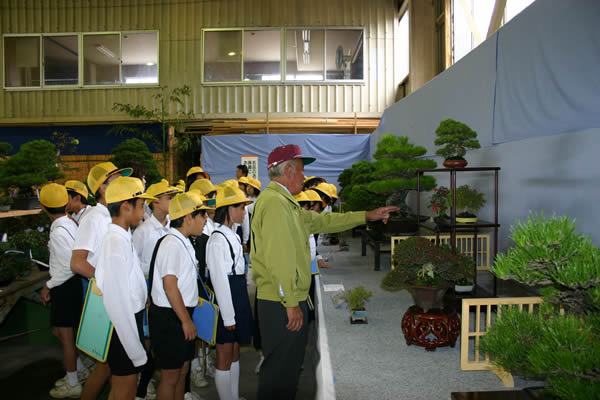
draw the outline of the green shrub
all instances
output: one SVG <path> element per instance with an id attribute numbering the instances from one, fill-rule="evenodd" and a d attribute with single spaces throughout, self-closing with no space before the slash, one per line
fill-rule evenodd
<path id="1" fill-rule="evenodd" d="M 347 302 L 351 311 L 357 311 L 365 309 L 365 302 L 372 296 L 372 292 L 366 289 L 362 286 L 358 286 L 350 290 L 344 291 L 342 298 Z"/>
<path id="2" fill-rule="evenodd" d="M 133 138 L 124 141 L 115 147 L 111 152 L 113 156 L 109 161 L 113 162 L 117 167 L 122 168 L 128 167 L 133 168 L 135 176 L 140 177 L 145 176 L 147 184 L 147 186 L 159 182 L 162 178 L 155 160 L 147 145 L 141 139 Z"/>
<path id="3" fill-rule="evenodd" d="M 480 143 L 476 138 L 478 134 L 465 124 L 451 119 L 447 119 L 440 122 L 440 124 L 435 132 L 437 137 L 433 143 L 437 146 L 444 146 L 435 152 L 446 159 L 463 159 L 467 149 L 473 149 L 480 148 Z"/>
<path id="4" fill-rule="evenodd" d="M 471 215 L 481 209 L 486 204 L 483 194 L 476 189 L 472 188 L 467 185 L 462 185 L 456 189 L 456 209 L 463 212 L 461 214 Z M 454 201 L 453 192 L 451 189 L 446 197 L 447 206 L 452 208 Z"/>

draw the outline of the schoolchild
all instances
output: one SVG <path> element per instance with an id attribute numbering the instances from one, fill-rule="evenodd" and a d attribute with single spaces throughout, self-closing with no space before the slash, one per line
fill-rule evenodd
<path id="1" fill-rule="evenodd" d="M 330 186 L 327 182 L 324 182 L 320 183 L 316 186 L 311 189 L 315 191 L 320 195 L 321 199 L 327 204 L 323 210 L 325 212 L 331 212 L 332 210 L 331 203 L 332 205 L 332 199 L 333 195 L 332 195 Z"/>
<path id="2" fill-rule="evenodd" d="M 77 225 L 66 213 L 66 206 L 69 201 L 67 190 L 64 186 L 54 183 L 43 186 L 40 193 L 40 201 L 42 209 L 51 219 L 51 223 L 48 246 L 50 254 L 49 260 L 50 278 L 42 288 L 41 297 L 44 304 L 50 303 L 50 321 L 52 328 L 52 333 L 61 341 L 66 376 L 57 381 L 54 388 L 50 390 L 50 395 L 56 398 L 79 397 L 82 390 L 81 383 L 90 373 L 77 356 L 74 332 L 78 325 L 81 314 L 82 304 L 82 286 L 78 277 L 73 274 L 70 268 L 70 262 L 73 243 L 77 229 Z"/>
<path id="3" fill-rule="evenodd" d="M 248 168 L 246 165 L 242 164 L 241 164 L 236 167 L 236 178 L 239 179 L 242 177 L 247 177 L 248 175 Z"/>
<path id="4" fill-rule="evenodd" d="M 211 209 L 203 203 L 203 197 L 194 191 L 175 195 L 169 206 L 169 214 L 171 218 L 171 227 L 168 234 L 157 244 L 153 263 L 150 268 L 151 290 L 151 303 L 149 311 L 149 329 L 151 333 L 151 345 L 154 355 L 156 367 L 161 369 L 161 378 L 157 394 L 160 400 L 183 399 L 185 391 L 185 379 L 190 362 L 194 355 L 194 349 L 197 332 L 191 317 L 194 307 L 198 304 L 197 263 L 193 247 L 189 239 L 190 236 L 201 236 L 206 219 L 206 210 Z"/>
<path id="5" fill-rule="evenodd" d="M 246 194 L 246 190 L 248 183 L 248 178 L 247 176 L 243 176 L 238 179 L 238 186 L 241 191 L 245 194 Z"/>
<path id="6" fill-rule="evenodd" d="M 99 248 L 112 220 L 106 204 L 105 192 L 110 182 L 120 176 L 128 176 L 133 172 L 131 168 L 118 169 L 112 162 L 103 162 L 92 167 L 88 173 L 87 184 L 97 201 L 97 205 L 87 212 L 85 217 L 81 221 L 75 239 L 71 260 L 71 270 L 86 280 L 94 276 L 96 264 L 98 260 Z M 81 400 L 95 400 L 110 375 L 110 369 L 107 363 L 96 362 L 96 366 L 88 378 L 83 388 Z"/>
<path id="7" fill-rule="evenodd" d="M 194 166 L 189 169 L 186 174 L 186 178 L 185 187 L 186 191 L 188 191 L 192 183 L 199 179 L 210 179 L 210 175 L 206 172 L 200 167 L 198 166 Z"/>
<path id="8" fill-rule="evenodd" d="M 95 274 L 97 286 L 101 293 L 105 310 L 114 327 L 106 361 L 112 374 L 109 399 L 120 400 L 133 400 L 136 394 L 137 376 L 147 362 L 146 350 L 143 344 L 143 318 L 147 297 L 147 288 L 144 276 L 139 264 L 139 259 L 132 240 L 131 229 L 139 224 L 144 214 L 144 199 L 155 200 L 155 198 L 145 193 L 142 181 L 138 178 L 120 176 L 111 182 L 106 190 L 106 202 L 112 220 L 99 248 Z"/>
<path id="9" fill-rule="evenodd" d="M 246 186 L 246 194 L 251 203 L 246 206 L 246 215 L 242 224 L 242 242 L 244 249 L 244 253 L 249 253 L 250 247 L 250 221 L 252 213 L 254 207 L 254 203 L 260 193 L 261 187 L 261 182 L 257 179 L 250 177 L 247 178 L 248 183 Z"/>
<path id="10" fill-rule="evenodd" d="M 89 193 L 87 187 L 83 182 L 75 180 L 67 180 L 64 185 L 67 190 L 69 198 L 69 201 L 66 207 L 66 211 L 70 214 L 73 219 L 78 225 L 83 217 L 87 212 L 91 210 L 91 206 L 88 205 L 88 199 Z"/>
<path id="11" fill-rule="evenodd" d="M 225 187 L 217 192 L 216 204 L 217 208 L 214 219 L 216 225 L 215 230 L 208 241 L 206 259 L 211 281 L 220 311 L 217 328 L 216 347 L 217 362 L 215 380 L 220 400 L 239 400 L 239 348 L 240 344 L 249 344 L 251 340 L 253 327 L 251 310 L 247 290 L 243 249 L 239 238 L 232 229 L 235 223 L 241 223 L 245 214 L 245 205 L 250 204 L 243 192 L 237 188 Z"/>
<path id="12" fill-rule="evenodd" d="M 327 264 L 316 248 L 321 242 L 322 234 L 317 233 L 312 235 L 312 237 L 309 241 L 311 248 L 311 255 L 312 259 L 316 259 L 319 269 L 328 269 L 332 267 Z M 308 190 L 304 192 L 308 199 L 311 200 L 311 210 L 320 213 L 324 211 L 326 205 L 317 192 L 313 190 Z M 313 250 L 313 245 L 314 247 L 314 253 Z"/>
<path id="13" fill-rule="evenodd" d="M 151 215 L 147 218 L 136 228 L 133 234 L 133 242 L 139 258 L 142 271 L 146 279 L 148 279 L 150 263 L 155 246 L 159 239 L 168 233 L 170 226 L 170 221 L 168 213 L 168 209 L 170 202 L 174 195 L 181 191 L 177 188 L 169 185 L 168 181 L 163 179 L 160 182 L 150 185 L 146 191 L 147 194 L 156 198 L 156 200 L 146 200 L 151 210 Z M 144 342 L 148 355 L 148 362 L 141 374 L 136 395 L 136 397 L 145 398 L 149 391 L 153 392 L 154 385 L 149 385 L 155 369 L 153 359 L 150 350 L 150 343 L 147 328 L 147 324 L 144 327 Z"/>
<path id="14" fill-rule="evenodd" d="M 313 188 L 321 183 L 323 183 L 327 181 L 325 179 L 321 177 L 312 176 L 310 177 L 305 177 L 303 188 L 303 190 L 308 190 Z"/>

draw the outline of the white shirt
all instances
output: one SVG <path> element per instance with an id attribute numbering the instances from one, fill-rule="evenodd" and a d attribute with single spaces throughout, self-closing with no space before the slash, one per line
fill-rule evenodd
<path id="1" fill-rule="evenodd" d="M 165 226 L 153 215 L 152 215 L 136 228 L 133 234 L 133 242 L 138 254 L 142 271 L 146 277 L 148 276 L 151 259 L 157 241 L 162 237 L 168 233 L 170 226 L 170 221 L 167 214 L 167 222 Z"/>
<path id="2" fill-rule="evenodd" d="M 214 230 L 224 233 L 226 237 L 225 239 L 222 234 L 213 233 L 207 242 L 206 257 L 207 267 L 210 273 L 211 282 L 213 286 L 220 312 L 225 326 L 230 326 L 235 325 L 235 313 L 229 284 L 228 275 L 232 275 L 232 266 L 233 262 L 228 242 L 231 244 L 235 258 L 235 271 L 236 275 L 245 275 L 245 261 L 243 255 L 243 249 L 238 236 L 233 230 L 224 225 L 217 224 Z"/>
<path id="3" fill-rule="evenodd" d="M 50 226 L 50 230 L 48 246 L 50 255 L 49 260 L 50 273 L 51 279 L 45 284 L 49 289 L 56 287 L 67 281 L 74 275 L 70 267 L 71 255 L 77 229 L 77 225 L 72 219 L 65 215 L 54 220 Z"/>
<path id="4" fill-rule="evenodd" d="M 143 221 L 145 221 L 149 219 L 152 215 L 152 210 L 149 206 L 146 201 L 144 201 L 143 206 L 144 210 L 144 214 Z"/>
<path id="5" fill-rule="evenodd" d="M 135 367 L 145 364 L 147 360 L 145 348 L 140 341 L 135 315 L 145 308 L 147 297 L 147 288 L 144 276 L 139 265 L 139 260 L 133 244 L 131 233 L 114 224 L 110 224 L 99 248 L 95 274 L 98 288 L 103 294 L 103 301 L 106 312 L 114 326 L 125 351 Z"/>
<path id="6" fill-rule="evenodd" d="M 151 293 L 152 299 L 154 304 L 160 307 L 172 307 L 164 290 L 163 282 L 163 278 L 168 275 L 174 275 L 177 279 L 177 286 L 186 307 L 195 307 L 198 303 L 198 290 L 197 281 L 198 271 L 197 267 L 198 263 L 195 257 L 195 251 L 189 239 L 184 236 L 176 228 L 171 228 L 163 241 L 162 241 L 156 256 Z"/>
<path id="7" fill-rule="evenodd" d="M 316 257 L 316 248 L 317 246 L 315 241 L 314 234 L 310 234 L 309 236 L 309 240 L 310 250 L 311 261 L 315 259 Z"/>
<path id="8" fill-rule="evenodd" d="M 247 244 L 249 239 L 250 233 L 250 216 L 253 210 L 256 197 L 249 197 L 248 199 L 253 202 L 252 203 L 245 206 L 245 211 L 246 211 L 242 225 L 242 242 L 243 244 Z"/>
<path id="9" fill-rule="evenodd" d="M 204 225 L 203 231 L 202 233 L 208 236 L 210 236 L 214 230 L 215 228 L 215 224 L 213 220 L 209 217 L 207 217 L 205 227 Z"/>
<path id="10" fill-rule="evenodd" d="M 77 224 L 77 225 L 81 224 L 82 219 L 92 208 L 92 207 L 88 205 L 84 207 L 77 213 L 72 213 L 71 216 Z"/>
<path id="11" fill-rule="evenodd" d="M 87 212 L 85 218 L 82 219 L 75 238 L 75 242 L 73 246 L 73 250 L 88 250 L 87 260 L 95 269 L 98 259 L 98 251 L 103 238 L 107 231 L 112 221 L 108 209 L 103 204 L 99 203 Z"/>

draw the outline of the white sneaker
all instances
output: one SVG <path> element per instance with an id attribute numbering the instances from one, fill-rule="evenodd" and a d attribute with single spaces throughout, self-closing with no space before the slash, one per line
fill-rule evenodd
<path id="1" fill-rule="evenodd" d="M 260 373 L 260 369 L 264 361 L 264 356 L 261 352 L 259 362 L 257 364 L 255 368 L 255 373 L 258 374 Z"/>
<path id="2" fill-rule="evenodd" d="M 89 376 L 90 375 L 90 371 L 86 368 L 86 369 L 79 371 L 77 371 L 78 380 L 80 384 L 85 382 L 86 380 Z M 67 377 L 65 374 L 65 376 L 59 379 L 55 382 L 55 386 L 57 387 L 65 385 L 67 382 Z"/>
<path id="3" fill-rule="evenodd" d="M 155 381 L 153 377 L 148 384 L 147 389 L 147 400 L 151 400 L 148 397 L 148 395 L 152 395 L 156 396 L 156 390 Z"/>
<path id="4" fill-rule="evenodd" d="M 203 400 L 203 398 L 196 393 L 194 392 L 188 392 L 184 394 L 184 400 Z"/>
<path id="5" fill-rule="evenodd" d="M 65 384 L 51 389 L 49 393 L 51 397 L 58 398 L 80 398 L 82 391 L 82 387 L 79 383 L 75 386 L 71 386 L 67 384 Z"/>
<path id="6" fill-rule="evenodd" d="M 190 377 L 192 384 L 199 388 L 202 388 L 208 386 L 208 382 L 202 374 L 201 368 L 199 371 L 195 369 L 194 368 L 191 372 Z"/>

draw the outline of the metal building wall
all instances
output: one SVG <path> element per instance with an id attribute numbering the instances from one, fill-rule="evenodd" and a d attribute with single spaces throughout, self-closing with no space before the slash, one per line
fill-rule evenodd
<path id="1" fill-rule="evenodd" d="M 43 33 L 141 30 L 159 30 L 159 82 L 172 88 L 186 84 L 192 87 L 193 98 L 188 105 L 197 118 L 235 118 L 263 116 L 268 112 L 278 117 L 297 116 L 338 116 L 378 117 L 394 100 L 398 79 L 394 62 L 394 39 L 397 34 L 395 0 L 130 0 L 0 0 L 0 33 Z M 254 27 L 267 27 L 272 26 L 365 26 L 365 84 L 337 84 L 201 85 L 201 28 Z M 151 105 L 150 95 L 156 92 L 156 88 L 79 88 L 75 89 L 15 90 L 2 90 L 0 97 L 0 123 L 73 122 L 124 120 L 124 116 L 111 110 L 114 102 Z"/>

